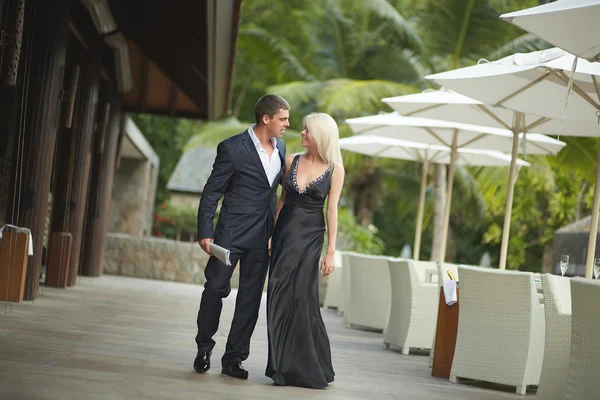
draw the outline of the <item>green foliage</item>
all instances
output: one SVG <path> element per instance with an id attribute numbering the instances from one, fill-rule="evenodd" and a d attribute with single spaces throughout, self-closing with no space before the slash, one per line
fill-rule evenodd
<path id="1" fill-rule="evenodd" d="M 359 224 L 349 209 L 340 207 L 338 214 L 338 243 L 346 242 L 347 246 L 340 246 L 347 250 L 354 251 L 359 253 L 368 254 L 384 254 L 385 250 L 385 244 L 377 235 L 377 230 L 373 225 L 366 227 Z"/>
<path id="2" fill-rule="evenodd" d="M 154 236 L 159 237 L 173 239 L 183 239 L 187 241 L 190 238 L 194 238 L 196 234 L 197 208 L 190 206 L 176 206 L 169 202 L 164 202 L 156 207 L 154 216 L 153 231 Z"/>
<path id="3" fill-rule="evenodd" d="M 169 199 L 169 192 L 167 189 L 167 183 L 182 153 L 184 146 L 197 130 L 198 124 L 195 120 L 181 119 L 143 114 L 132 114 L 131 116 L 135 123 L 144 135 L 159 157 L 160 161 L 158 179 L 158 185 L 156 197 L 156 204 L 161 204 Z"/>

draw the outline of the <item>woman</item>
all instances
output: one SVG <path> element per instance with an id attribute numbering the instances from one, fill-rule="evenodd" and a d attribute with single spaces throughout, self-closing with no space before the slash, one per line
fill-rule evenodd
<path id="1" fill-rule="evenodd" d="M 334 269 L 334 256 L 337 228 L 337 208 L 344 180 L 344 172 L 339 144 L 339 134 L 337 124 L 331 116 L 323 113 L 313 113 L 304 118 L 301 145 L 307 149 L 303 154 L 287 156 L 282 194 L 277 209 L 276 223 L 272 239 L 272 251 L 267 298 L 267 319 L 269 343 L 269 355 L 266 373 L 277 385 L 290 385 L 314 388 L 325 388 L 334 378 L 328 337 L 320 312 L 318 291 L 319 275 L 328 276 Z M 325 256 L 319 267 L 319 261 L 323 248 L 326 226 L 328 239 Z M 327 198 L 326 225 L 323 213 L 324 202 Z"/>

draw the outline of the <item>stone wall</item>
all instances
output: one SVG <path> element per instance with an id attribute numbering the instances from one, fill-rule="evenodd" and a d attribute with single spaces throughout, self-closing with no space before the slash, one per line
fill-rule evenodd
<path id="1" fill-rule="evenodd" d="M 153 206 L 155 197 L 157 174 L 151 164 L 145 160 L 121 158 L 119 168 L 115 171 L 115 175 L 111 198 L 109 232 L 125 233 L 134 236 L 145 236 L 151 233 Z"/>
<path id="2" fill-rule="evenodd" d="M 170 201 L 174 206 L 187 207 L 191 207 L 198 208 L 200 199 L 200 195 L 195 194 L 191 194 L 179 192 L 171 192 L 170 197 Z"/>
<path id="3" fill-rule="evenodd" d="M 205 282 L 204 271 L 208 257 L 202 250 L 197 243 L 182 242 L 152 237 L 135 237 L 130 235 L 118 233 L 108 233 L 106 243 L 104 265 L 104 273 L 116 275 L 202 284 Z M 232 280 L 232 287 L 237 287 L 238 279 L 237 267 Z"/>
<path id="4" fill-rule="evenodd" d="M 141 238 L 119 233 L 109 233 L 107 237 L 104 264 L 104 274 L 116 275 L 201 284 L 205 283 L 204 270 L 208 257 L 196 243 L 190 243 L 152 237 Z M 327 277 L 321 277 L 320 282 L 319 295 L 322 304 L 325 295 L 327 283 Z M 231 284 L 232 288 L 237 288 L 239 280 L 239 268 L 236 268 L 232 277 Z M 265 282 L 265 291 L 269 282 Z"/>

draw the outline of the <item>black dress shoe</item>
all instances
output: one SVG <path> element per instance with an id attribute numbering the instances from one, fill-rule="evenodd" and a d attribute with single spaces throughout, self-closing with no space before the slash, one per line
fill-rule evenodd
<path id="1" fill-rule="evenodd" d="M 231 364 L 224 366 L 223 367 L 221 373 L 227 375 L 237 378 L 243 379 L 247 379 L 248 377 L 248 371 L 243 368 L 241 363 L 242 362 L 238 361 Z"/>
<path id="2" fill-rule="evenodd" d="M 210 368 L 210 357 L 211 353 L 209 352 L 200 352 L 202 353 L 198 353 L 193 365 L 194 369 L 197 373 L 203 373 L 207 372 Z"/>

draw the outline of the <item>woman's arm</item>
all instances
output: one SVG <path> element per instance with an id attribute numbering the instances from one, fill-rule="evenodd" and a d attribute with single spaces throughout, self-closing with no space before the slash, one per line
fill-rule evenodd
<path id="1" fill-rule="evenodd" d="M 331 186 L 329 192 L 326 214 L 328 238 L 327 250 L 322 262 L 321 271 L 322 275 L 326 276 L 333 272 L 334 266 L 334 257 L 337 233 L 338 217 L 338 205 L 344 181 L 345 172 L 342 165 L 336 165 L 333 173 Z"/>

